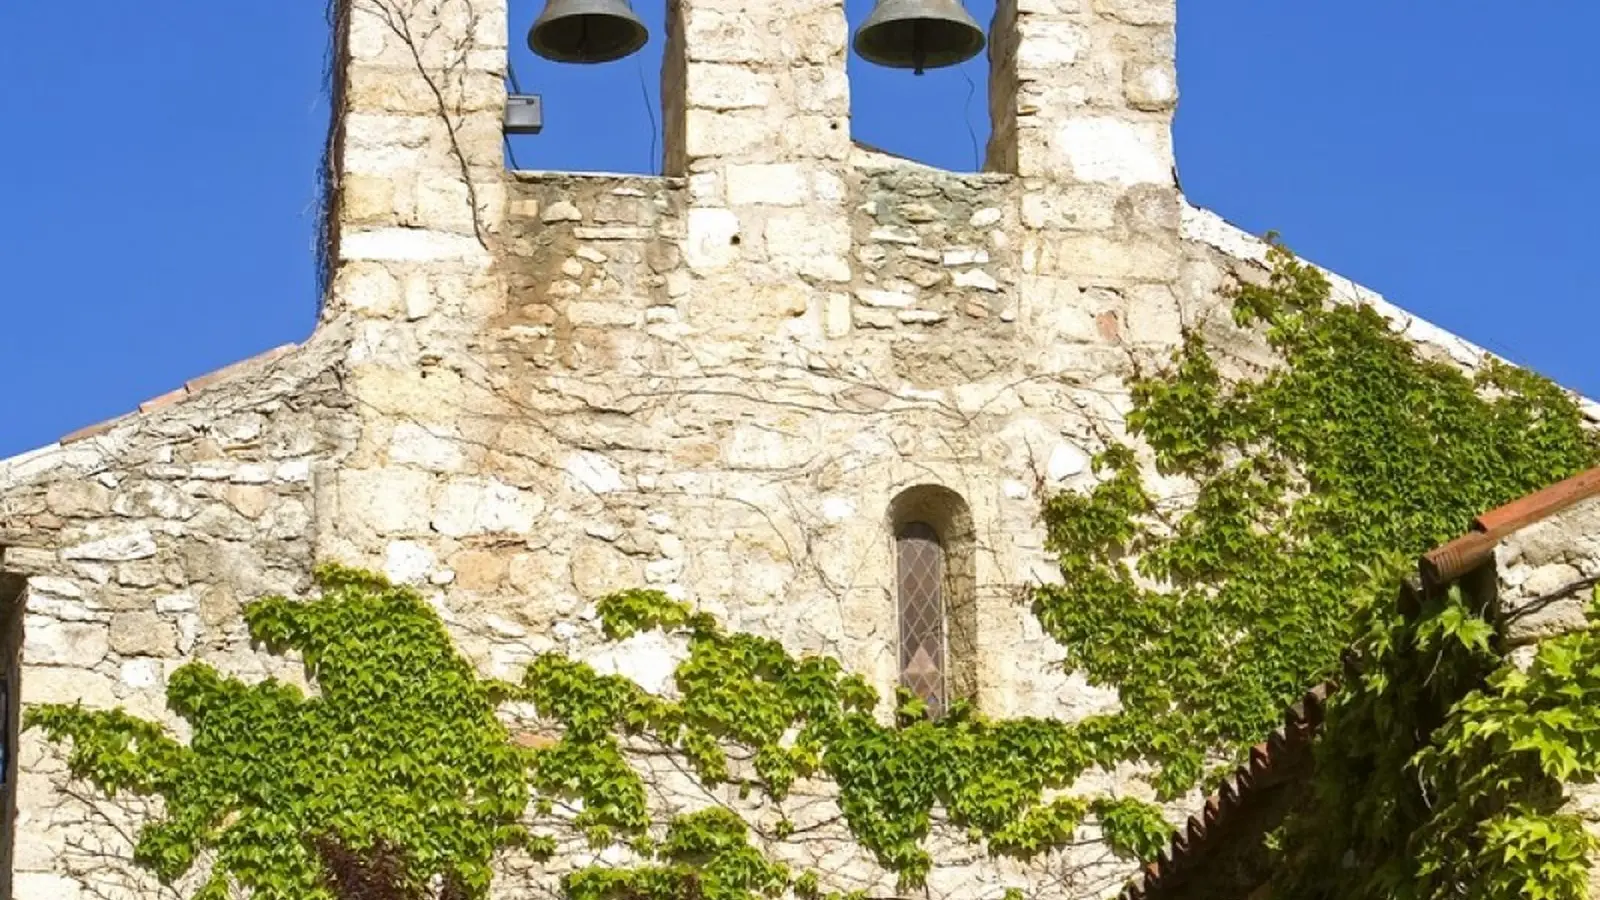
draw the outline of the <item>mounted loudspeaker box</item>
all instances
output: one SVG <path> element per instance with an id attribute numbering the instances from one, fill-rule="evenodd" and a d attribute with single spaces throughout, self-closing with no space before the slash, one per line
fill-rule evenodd
<path id="1" fill-rule="evenodd" d="M 522 135 L 539 134 L 542 130 L 543 121 L 542 112 L 542 98 L 538 95 L 510 94 L 507 98 L 504 122 L 504 133 L 508 135 Z"/>

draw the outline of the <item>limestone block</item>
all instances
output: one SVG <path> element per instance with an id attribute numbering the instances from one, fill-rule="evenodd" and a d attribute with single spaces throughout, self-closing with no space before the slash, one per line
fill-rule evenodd
<path id="1" fill-rule="evenodd" d="M 16 896 L 20 898 L 38 898 L 42 900 L 82 900 L 86 896 L 80 882 L 67 876 L 37 872 L 18 871 L 15 876 L 13 887 Z"/>
<path id="2" fill-rule="evenodd" d="M 449 570 L 454 576 L 453 585 L 467 591 L 488 592 L 497 590 L 507 578 L 509 561 L 503 554 L 484 550 L 468 550 L 454 555 L 448 560 Z M 523 633 L 501 635 L 511 637 L 523 637 Z M 501 632 L 507 631 L 502 627 Z"/>
<path id="3" fill-rule="evenodd" d="M 118 704 L 112 679 L 98 673 L 81 669 L 46 666 L 25 666 L 21 678 L 22 701 L 24 705 L 47 704 L 73 704 L 81 702 L 87 707 L 95 709 L 112 709 Z"/>
<path id="4" fill-rule="evenodd" d="M 1123 185 L 1171 183 L 1173 159 L 1170 127 L 1164 122 L 1133 121 L 1113 116 L 1085 116 L 1069 118 L 1058 126 L 1055 136 L 1055 146 L 1065 170 L 1080 181 Z"/>
<path id="5" fill-rule="evenodd" d="M 152 658 L 125 660 L 120 667 L 118 680 L 124 685 L 135 690 L 147 690 L 159 687 L 165 681 L 163 660 Z"/>
<path id="6" fill-rule="evenodd" d="M 690 108 L 686 114 L 686 149 L 691 158 L 711 157 L 768 156 L 775 143 L 774 139 L 782 130 L 782 124 L 774 125 L 754 111 L 721 112 Z"/>
<path id="7" fill-rule="evenodd" d="M 685 263 L 693 270 L 705 271 L 725 268 L 740 256 L 740 225 L 738 217 L 731 210 L 716 208 L 696 208 L 689 210 L 687 219 L 688 233 L 684 254 Z"/>
<path id="8" fill-rule="evenodd" d="M 687 101 L 689 106 L 715 110 L 721 110 L 765 107 L 772 102 L 777 88 L 773 74 L 753 70 L 745 66 L 705 64 L 695 66 L 687 83 Z"/>
<path id="9" fill-rule="evenodd" d="M 538 495 L 492 478 L 462 478 L 447 482 L 434 505 L 432 528 L 439 533 L 452 537 L 487 534 L 525 534 L 533 528 L 533 524 L 545 510 L 545 500 Z"/>
<path id="10" fill-rule="evenodd" d="M 111 493 L 106 487 L 93 481 L 76 480 L 54 482 L 46 489 L 46 506 L 53 514 L 64 517 L 93 517 L 103 515 L 109 511 Z"/>
<path id="11" fill-rule="evenodd" d="M 583 657 L 600 674 L 616 674 L 628 678 L 650 693 L 659 696 L 672 696 L 676 695 L 674 674 L 679 664 L 689 656 L 687 635 L 667 635 L 658 630 L 634 635 L 627 639 L 603 647 Z"/>
<path id="12" fill-rule="evenodd" d="M 565 463 L 565 471 L 574 485 L 595 494 L 608 494 L 623 490 L 625 485 L 621 472 L 612 461 L 597 453 L 589 452 L 579 452 L 570 456 Z"/>
<path id="13" fill-rule="evenodd" d="M 1108 230 L 1116 225 L 1116 207 L 1120 191 L 1103 185 L 1047 183 L 1028 188 L 1021 201 L 1021 221 L 1024 226 L 1031 229 Z"/>
<path id="14" fill-rule="evenodd" d="M 423 544 L 411 541 L 392 541 L 387 545 L 383 569 L 386 576 L 395 583 L 410 584 L 422 583 L 433 572 L 437 561 L 433 551 Z"/>
<path id="15" fill-rule="evenodd" d="M 30 614 L 25 621 L 22 655 L 25 662 L 34 665 L 90 668 L 104 659 L 110 648 L 109 630 L 106 625 L 88 622 L 64 622 Z"/>
<path id="16" fill-rule="evenodd" d="M 1178 265 L 1177 248 L 1168 243 L 1154 240 L 1119 240 L 1099 234 L 1067 234 L 1051 240 L 1040 240 L 1030 237 L 1023 250 L 1023 271 L 1054 276 L 1115 281 L 1163 281 L 1175 275 Z"/>
<path id="17" fill-rule="evenodd" d="M 796 112 L 829 113 L 848 109 L 849 95 L 849 79 L 842 68 L 822 66 L 798 67 L 789 73 L 794 93 L 793 98 Z"/>
<path id="18" fill-rule="evenodd" d="M 381 535 L 394 535 L 424 533 L 428 531 L 429 496 L 433 480 L 426 472 L 394 467 L 383 469 L 359 470 L 349 469 L 338 472 L 334 477 L 340 512 Z"/>
<path id="19" fill-rule="evenodd" d="M 846 258 L 851 250 L 851 235 L 848 221 L 842 217 L 825 217 L 811 210 L 793 213 L 777 213 L 768 218 L 765 229 L 765 235 L 768 252 L 774 259 L 813 259 L 821 257 Z"/>
<path id="20" fill-rule="evenodd" d="M 1168 285 L 1136 285 L 1128 289 L 1125 319 L 1126 337 L 1130 342 L 1152 344 L 1176 347 L 1182 340 L 1182 312 L 1177 298 Z"/>
<path id="21" fill-rule="evenodd" d="M 490 256 L 473 235 L 417 228 L 377 228 L 365 230 L 351 230 L 340 234 L 340 259 L 401 262 L 422 262 L 460 259 L 489 261 Z"/>
<path id="22" fill-rule="evenodd" d="M 1170 25 L 1176 22 L 1177 0 L 1093 0 L 1093 8 L 1096 13 L 1126 23 L 1136 25 Z"/>
<path id="23" fill-rule="evenodd" d="M 684 45 L 691 64 L 688 80 L 693 81 L 697 67 L 692 63 L 715 62 L 750 63 L 763 59 L 763 47 L 766 37 L 748 12 L 741 8 L 718 8 L 711 3 L 685 4 Z"/>
<path id="24" fill-rule="evenodd" d="M 1589 627 L 1586 613 L 1589 597 L 1589 591 L 1571 592 L 1570 588 L 1584 578 L 1578 567 L 1564 563 L 1550 563 L 1517 573 L 1518 583 L 1501 591 L 1501 610 L 1508 641 L 1514 644 L 1529 643 Z"/>
<path id="25" fill-rule="evenodd" d="M 804 167 L 794 163 L 731 165 L 725 171 L 728 202 L 733 205 L 762 204 L 781 206 L 796 206 L 804 204 L 810 197 L 808 173 Z"/>
<path id="26" fill-rule="evenodd" d="M 397 205 L 394 178 L 350 173 L 341 183 L 339 198 L 343 205 L 342 214 L 347 222 L 387 223 L 394 217 Z"/>
<path id="27" fill-rule="evenodd" d="M 1060 70 L 1072 66 L 1086 49 L 1088 37 L 1085 27 L 1070 21 L 1046 16 L 1028 16 L 1018 20 L 1017 29 L 1020 38 L 1016 54 L 1016 65 L 1019 70 Z"/>
<path id="28" fill-rule="evenodd" d="M 426 425 L 415 422 L 401 422 L 395 426 L 390 438 L 389 462 L 400 465 L 413 466 L 435 472 L 445 473 L 461 471 L 466 460 L 455 426 L 445 425 Z"/>
<path id="29" fill-rule="evenodd" d="M 644 580 L 642 569 L 638 562 L 605 542 L 589 540 L 580 541 L 570 556 L 570 582 L 580 595 L 593 600 L 615 592 L 640 587 Z"/>
<path id="30" fill-rule="evenodd" d="M 1178 100 L 1178 89 L 1174 72 L 1169 63 L 1145 63 L 1129 59 L 1124 68 L 1124 93 L 1129 105 L 1136 109 L 1148 111 L 1164 111 L 1174 109 Z"/>
<path id="31" fill-rule="evenodd" d="M 149 558 L 156 554 L 157 546 L 151 532 L 145 529 L 126 529 L 108 533 L 106 528 L 93 527 L 85 535 L 92 538 L 87 542 L 63 548 L 61 554 L 62 559 L 98 562 L 124 562 Z"/>
<path id="32" fill-rule="evenodd" d="M 849 138 L 848 121 L 843 115 L 797 115 L 784 118 L 780 131 L 780 145 L 784 158 L 802 158 L 820 160 L 842 161 L 848 159 L 852 145 Z"/>
<path id="33" fill-rule="evenodd" d="M 128 612 L 118 614 L 113 617 L 110 628 L 110 647 L 117 653 L 129 656 L 167 657 L 175 654 L 178 642 L 178 628 L 155 612 Z"/>
<path id="34" fill-rule="evenodd" d="M 825 298 L 824 326 L 826 335 L 831 338 L 841 338 L 850 332 L 852 323 L 851 310 L 852 306 L 850 294 L 832 293 Z"/>

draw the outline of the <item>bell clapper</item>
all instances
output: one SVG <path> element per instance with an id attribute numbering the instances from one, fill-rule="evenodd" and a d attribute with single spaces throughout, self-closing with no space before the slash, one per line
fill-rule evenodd
<path id="1" fill-rule="evenodd" d="M 926 50 L 924 37 L 925 25 L 924 20 L 918 19 L 913 22 L 913 55 L 914 75 L 923 76 L 926 58 Z"/>

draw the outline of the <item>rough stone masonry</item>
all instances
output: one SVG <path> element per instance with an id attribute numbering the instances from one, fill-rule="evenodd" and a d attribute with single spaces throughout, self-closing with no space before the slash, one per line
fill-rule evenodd
<path id="1" fill-rule="evenodd" d="M 534 655 L 559 648 L 662 692 L 682 647 L 655 634 L 617 648 L 603 644 L 592 604 L 612 589 L 654 586 L 799 653 L 833 653 L 888 695 L 899 677 L 891 511 L 898 499 L 938 487 L 968 525 L 970 584 L 961 688 L 988 714 L 1080 717 L 1115 707 L 1117 696 L 1067 672 L 1022 598 L 1028 584 L 1053 576 L 1037 517 L 1042 491 L 1092 484 L 1089 456 L 1123 431 L 1129 373 L 1167 358 L 1187 327 L 1230 349 L 1239 373 L 1272 363 L 1265 350 L 1231 328 L 1219 293 L 1231 279 L 1260 277 L 1264 246 L 1183 200 L 1173 180 L 1174 0 L 1003 0 L 991 30 L 993 132 L 987 173 L 954 175 L 864 149 L 851 142 L 844 0 L 668 0 L 665 178 L 505 171 L 501 137 L 508 23 L 506 0 L 346 0 L 339 35 L 329 285 L 316 332 L 303 344 L 206 377 L 125 416 L 0 465 L 0 580 L 23 606 L 20 700 L 123 708 L 183 728 L 164 706 L 164 682 L 181 662 L 200 658 L 237 677 L 304 679 L 295 664 L 250 650 L 239 605 L 267 593 L 304 591 L 317 561 L 370 567 L 422 588 L 485 675 L 515 675 Z M 17 898 L 173 897 L 128 861 L 136 808 L 68 790 L 62 751 L 27 733 L 16 758 L 14 893 Z M 1129 870 L 1093 842 L 1025 864 L 994 858 L 940 826 L 928 896 L 998 900 L 1008 886 L 1045 898 L 1113 893 Z M 774 858 L 827 873 L 823 888 L 894 895 L 894 880 L 836 824 L 802 841 L 771 843 Z M 494 895 L 519 898 L 596 856 L 574 834 L 552 864 L 507 858 Z M 1377 304 L 1430 352 L 1472 367 L 1482 352 L 1386 306 L 1375 295 L 1335 278 L 1342 299 Z M 652 805 L 662 817 L 709 802 L 677 775 L 654 774 Z M 798 785 L 796 825 L 837 814 L 826 783 Z M 1091 788 L 1153 798 L 1136 768 L 1095 774 Z"/>

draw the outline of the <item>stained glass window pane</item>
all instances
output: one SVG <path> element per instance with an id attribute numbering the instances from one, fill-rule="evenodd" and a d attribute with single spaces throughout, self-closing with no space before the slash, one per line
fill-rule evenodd
<path id="1" fill-rule="evenodd" d="M 945 614 L 943 591 L 944 577 L 944 550 L 934 529 L 925 523 L 908 523 L 900 528 L 897 538 L 901 683 L 927 703 L 934 716 L 942 715 L 946 707 Z"/>

